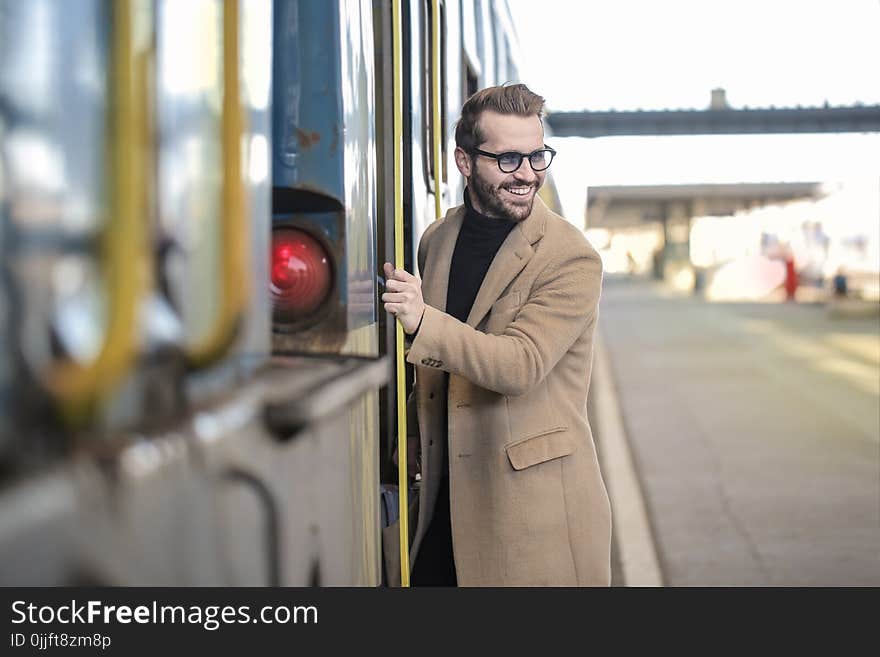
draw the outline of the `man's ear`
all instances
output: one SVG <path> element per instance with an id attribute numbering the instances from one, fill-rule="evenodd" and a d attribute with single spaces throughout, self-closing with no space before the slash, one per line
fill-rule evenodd
<path id="1" fill-rule="evenodd" d="M 463 176 L 467 178 L 471 177 L 471 163 L 470 159 L 463 149 L 459 147 L 456 147 L 454 154 L 456 164 L 458 169 Z"/>

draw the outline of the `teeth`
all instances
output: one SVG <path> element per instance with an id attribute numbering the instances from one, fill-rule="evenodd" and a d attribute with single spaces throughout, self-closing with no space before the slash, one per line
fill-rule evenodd
<path id="1" fill-rule="evenodd" d="M 507 188 L 509 192 L 519 195 L 526 195 L 530 191 L 531 187 L 519 187 L 515 188 L 509 187 L 511 188 Z"/>

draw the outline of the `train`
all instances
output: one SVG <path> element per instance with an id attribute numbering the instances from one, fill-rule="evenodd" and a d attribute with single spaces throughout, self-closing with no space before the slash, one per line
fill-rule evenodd
<path id="1" fill-rule="evenodd" d="M 394 461 L 399 404 L 394 363 L 399 337 L 381 306 L 378 277 L 383 261 L 394 261 L 395 238 L 403 243 L 403 266 L 413 272 L 418 239 L 430 222 L 463 198 L 463 181 L 454 166 L 454 122 L 465 99 L 479 88 L 519 80 L 520 49 L 509 5 L 500 0 L 0 0 L 0 489 L 0 582 L 5 585 L 286 586 L 389 586 L 383 565 L 381 531 L 391 520 L 381 496 L 397 482 Z M 403 205 L 403 233 L 395 234 L 395 184 Z M 401 115 L 402 134 L 395 140 L 394 111 Z"/>

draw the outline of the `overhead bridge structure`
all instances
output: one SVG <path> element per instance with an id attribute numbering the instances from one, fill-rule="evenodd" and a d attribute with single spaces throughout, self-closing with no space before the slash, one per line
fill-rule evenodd
<path id="1" fill-rule="evenodd" d="M 865 106 L 788 108 L 681 110 L 617 111 L 586 111 L 550 113 L 546 119 L 555 136 L 564 137 L 572 136 L 592 138 L 611 136 L 619 136 L 735 134 L 880 132 L 880 105 Z"/>

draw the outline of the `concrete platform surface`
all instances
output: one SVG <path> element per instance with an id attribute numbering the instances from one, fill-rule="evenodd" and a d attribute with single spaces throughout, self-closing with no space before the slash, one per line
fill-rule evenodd
<path id="1" fill-rule="evenodd" d="M 880 586 L 880 317 L 831 317 L 822 304 L 768 303 L 712 303 L 674 293 L 652 281 L 608 278 L 600 306 L 599 332 L 608 363 L 605 385 L 614 385 L 631 461 L 638 481 L 664 586 Z M 615 545 L 617 585 L 627 568 L 619 562 L 625 554 L 647 555 L 643 548 Z M 600 454 L 604 457 L 602 427 L 598 424 Z M 615 525 L 622 528 L 630 519 L 616 516 Z M 644 540 L 645 531 L 629 531 Z"/>

